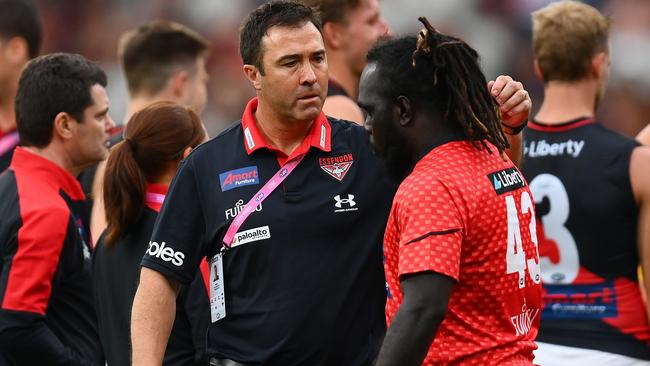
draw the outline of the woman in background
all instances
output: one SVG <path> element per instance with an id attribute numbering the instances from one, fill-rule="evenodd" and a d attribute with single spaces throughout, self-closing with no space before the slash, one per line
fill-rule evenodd
<path id="1" fill-rule="evenodd" d="M 205 128 L 197 115 L 189 109 L 172 103 L 162 102 L 151 105 L 135 114 L 128 123 L 124 133 L 124 140 L 113 147 L 107 162 L 103 192 L 108 226 L 100 238 L 93 256 L 93 278 L 99 333 L 104 352 L 109 366 L 131 365 L 130 328 L 131 309 L 140 274 L 140 262 L 146 250 L 151 248 L 149 240 L 157 216 L 170 183 L 182 159 L 207 138 Z M 207 264 L 203 262 L 192 283 L 182 289 L 177 299 L 176 318 L 166 351 L 164 365 L 192 365 L 207 364 L 205 353 L 205 339 L 207 328 L 210 323 L 209 304 L 206 282 L 208 278 Z"/>

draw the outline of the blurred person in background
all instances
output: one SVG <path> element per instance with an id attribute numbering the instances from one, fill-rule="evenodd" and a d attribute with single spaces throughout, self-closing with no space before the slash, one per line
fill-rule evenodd
<path id="1" fill-rule="evenodd" d="M 208 138 L 200 118 L 191 109 L 167 102 L 158 102 L 135 113 L 125 128 L 124 139 L 113 147 L 107 160 L 103 191 L 108 227 L 99 240 L 93 256 L 93 281 L 100 339 L 109 365 L 131 365 L 130 328 L 131 308 L 139 279 L 140 263 L 149 243 L 155 220 L 180 161 L 189 155 L 190 151 Z M 181 291 L 177 299 L 175 321 L 165 354 L 163 365 L 205 365 L 205 337 L 210 321 L 207 287 L 207 262 L 203 261 L 200 267 L 204 274 L 198 271 L 192 282 Z"/>
<path id="2" fill-rule="evenodd" d="M 637 268 L 640 264 L 645 271 L 645 290 L 650 286 L 650 164 L 650 148 L 640 146 L 637 142 L 607 129 L 595 120 L 595 115 L 606 88 L 610 69 L 609 20 L 593 7 L 574 1 L 565 1 L 552 4 L 532 14 L 535 72 L 544 83 L 544 101 L 525 133 L 525 162 L 522 170 L 530 185 L 537 208 L 537 224 L 545 305 L 542 315 L 536 362 L 545 365 L 650 365 L 650 329 L 648 321 L 648 306 L 641 297 Z"/>
<path id="3" fill-rule="evenodd" d="M 129 89 L 129 99 L 125 121 L 129 120 L 134 113 L 151 104 L 160 101 L 167 101 L 191 108 L 195 113 L 200 114 L 206 104 L 208 75 L 205 67 L 209 49 L 209 42 L 196 32 L 178 23 L 167 21 L 153 21 L 125 33 L 120 38 L 118 48 L 118 56 L 122 65 Z M 98 238 L 106 227 L 106 221 L 101 190 L 103 182 L 105 161 L 97 165 L 97 172 L 90 168 L 81 179 L 86 191 L 90 190 L 92 199 L 91 232 L 94 238 Z M 121 140 L 121 133 L 112 140 L 116 142 Z"/>
<path id="4" fill-rule="evenodd" d="M 246 105 L 241 119 L 215 138 L 195 149 L 180 166 L 154 227 L 148 252 L 142 262 L 141 278 L 132 309 L 132 340 L 134 365 L 155 365 L 161 362 L 173 320 L 176 292 L 190 281 L 201 261 L 210 258 L 211 314 L 207 350 L 213 365 L 352 366 L 370 365 L 375 358 L 385 330 L 384 308 L 386 297 L 382 260 L 382 237 L 394 188 L 372 151 L 366 132 L 358 124 L 327 117 L 321 109 L 326 96 L 328 67 L 319 19 L 312 9 L 294 1 L 274 1 L 263 4 L 248 15 L 241 28 L 240 41 L 243 71 L 258 95 Z M 531 103 L 519 85 L 504 76 L 491 85 L 505 101 L 511 100 L 522 117 L 515 126 L 526 120 Z M 167 257 L 157 254 L 164 241 Z"/>
<path id="5" fill-rule="evenodd" d="M 4 171 L 10 164 L 14 150 L 19 141 L 15 120 L 14 103 L 19 78 L 23 67 L 29 59 L 37 56 L 41 43 L 41 23 L 36 9 L 33 3 L 27 0 L 0 0 L 0 172 Z"/>
<path id="6" fill-rule="evenodd" d="M 363 69 L 366 63 L 366 56 L 369 49 L 381 38 L 389 35 L 389 27 L 381 15 L 378 0 L 302 0 L 305 4 L 314 8 L 319 12 L 323 25 L 323 34 L 329 70 L 328 95 L 323 106 L 323 110 L 326 115 L 363 124 L 363 116 L 361 110 L 356 102 L 358 93 L 359 81 Z"/>
<path id="7" fill-rule="evenodd" d="M 370 51 L 360 84 L 359 104 L 366 113 L 365 127 L 369 131 L 374 149 L 385 162 L 390 174 L 403 180 L 395 196 L 384 238 L 385 270 L 388 287 L 386 315 L 389 326 L 376 366 L 405 366 L 455 364 L 480 365 L 531 365 L 542 304 L 542 293 L 536 235 L 534 230 L 535 214 L 529 187 L 511 160 L 506 157 L 507 139 L 503 132 L 496 102 L 485 87 L 486 80 L 481 70 L 477 52 L 462 40 L 437 32 L 424 17 L 419 19 L 426 25 L 418 37 L 403 37 L 379 44 Z"/>
<path id="8" fill-rule="evenodd" d="M 91 248 L 82 189 L 75 176 L 90 165 L 102 160 L 108 155 L 109 131 L 115 125 L 108 114 L 109 102 L 105 89 L 107 81 L 103 70 L 79 55 L 58 53 L 39 57 L 28 63 L 19 81 L 15 104 L 17 125 L 22 147 L 16 148 L 10 167 L 0 177 L 0 299 L 0 351 L 15 365 L 105 365 L 97 330 L 97 321 L 92 297 Z"/>

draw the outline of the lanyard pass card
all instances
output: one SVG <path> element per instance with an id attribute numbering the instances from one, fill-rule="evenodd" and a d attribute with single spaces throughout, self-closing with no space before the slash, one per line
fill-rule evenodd
<path id="1" fill-rule="evenodd" d="M 223 257 L 222 253 L 219 253 L 210 260 L 210 273 L 209 277 L 210 285 L 210 299 L 211 321 L 214 323 L 221 319 L 225 318 L 226 314 L 225 301 L 225 296 L 223 274 Z"/>
<path id="2" fill-rule="evenodd" d="M 241 211 L 237 214 L 227 230 L 223 240 L 223 246 L 220 252 L 213 257 L 210 262 L 210 297 L 211 319 L 213 323 L 226 317 L 223 267 L 223 257 L 227 250 L 231 248 L 234 237 L 245 221 L 255 209 L 258 206 L 283 182 L 301 161 L 306 154 L 301 154 L 286 164 L 255 194 Z"/>

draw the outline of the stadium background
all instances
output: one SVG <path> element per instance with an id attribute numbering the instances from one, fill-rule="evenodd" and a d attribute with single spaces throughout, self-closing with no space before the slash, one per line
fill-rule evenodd
<path id="1" fill-rule="evenodd" d="M 107 71 L 109 78 L 108 90 L 111 100 L 111 115 L 118 124 L 124 119 L 127 96 L 126 86 L 116 56 L 117 41 L 121 33 L 151 19 L 168 19 L 177 21 L 192 27 L 210 40 L 212 44 L 208 67 L 210 75 L 208 104 L 202 116 L 212 136 L 240 117 L 245 103 L 253 94 L 253 90 L 243 77 L 238 50 L 238 27 L 244 15 L 263 1 L 245 0 L 151 0 L 143 1 L 121 0 L 36 0 L 44 29 L 44 41 L 41 53 L 60 51 L 80 53 L 97 62 Z M 547 0 L 380 0 L 383 15 L 395 34 L 414 34 L 420 27 L 417 17 L 425 14 L 436 28 L 461 37 L 481 53 L 484 71 L 490 79 L 504 72 L 524 83 L 533 100 L 533 112 L 540 106 L 543 89 L 541 83 L 534 78 L 530 34 L 530 12 L 552 2 Z M 597 116 L 604 124 L 628 136 L 633 136 L 650 121 L 650 0 L 594 0 L 586 1 L 612 17 L 611 47 L 613 57 L 610 86 Z"/>

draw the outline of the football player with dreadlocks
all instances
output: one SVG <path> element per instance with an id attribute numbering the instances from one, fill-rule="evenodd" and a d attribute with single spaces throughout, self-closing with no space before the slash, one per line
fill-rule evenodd
<path id="1" fill-rule="evenodd" d="M 389 328 L 379 355 L 377 366 L 453 364 L 490 365 L 532 365 L 541 306 L 541 290 L 534 207 L 529 187 L 519 171 L 505 153 L 509 143 L 504 135 L 498 106 L 485 88 L 486 80 L 479 66 L 477 52 L 462 40 L 437 32 L 425 18 L 419 18 L 426 26 L 418 37 L 405 37 L 381 43 L 369 52 L 367 65 L 361 77 L 359 103 L 366 113 L 365 124 L 377 154 L 384 159 L 391 174 L 400 179 L 405 177 L 394 199 L 384 239 L 385 269 L 389 291 L 386 312 Z"/>

